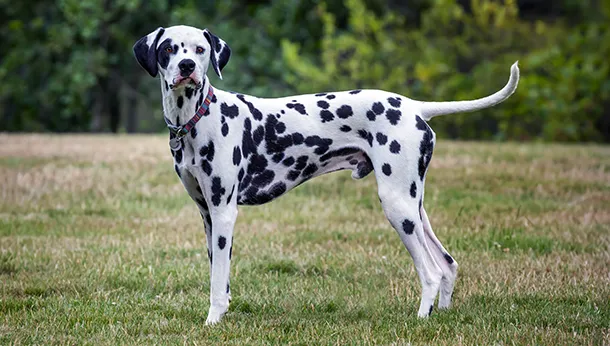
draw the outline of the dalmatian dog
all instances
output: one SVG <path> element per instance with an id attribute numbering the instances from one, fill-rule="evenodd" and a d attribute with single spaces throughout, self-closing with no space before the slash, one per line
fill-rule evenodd
<path id="1" fill-rule="evenodd" d="M 210 305 L 206 325 L 217 324 L 227 310 L 231 299 L 229 281 L 234 229 L 239 205 L 259 205 L 275 199 L 301 183 L 323 174 L 340 170 L 351 170 L 353 179 L 360 179 L 374 172 L 378 185 L 378 193 L 385 215 L 411 255 L 422 285 L 422 293 L 418 316 L 425 317 L 431 314 L 435 300 L 439 294 L 438 307 L 442 309 L 450 306 L 458 265 L 434 234 L 423 204 L 425 178 L 435 143 L 435 134 L 426 121 L 438 115 L 474 111 L 493 106 L 507 99 L 516 89 L 519 77 L 517 62 L 511 68 L 509 81 L 501 90 L 489 96 L 472 101 L 432 102 L 416 101 L 394 93 L 378 90 L 357 90 L 300 95 L 280 98 L 261 98 L 212 88 L 207 74 L 209 66 L 221 79 L 223 69 L 229 60 L 231 51 L 227 43 L 209 31 L 187 26 L 175 26 L 167 28 L 159 28 L 136 42 L 133 49 L 137 61 L 153 77 L 160 75 L 163 109 L 170 132 L 170 146 L 176 172 L 189 195 L 197 205 L 205 227 L 210 267 Z"/>

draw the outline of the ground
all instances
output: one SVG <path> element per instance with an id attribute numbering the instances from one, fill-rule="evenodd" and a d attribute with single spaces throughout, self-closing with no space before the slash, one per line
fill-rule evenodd
<path id="1" fill-rule="evenodd" d="M 430 319 L 417 319 L 420 289 L 411 259 L 381 211 L 372 175 L 361 181 L 351 180 L 349 171 L 331 174 L 310 181 L 270 204 L 241 208 L 235 232 L 231 307 L 221 324 L 211 328 L 203 326 L 209 305 L 209 275 L 203 226 L 194 203 L 189 200 L 174 172 L 166 136 L 90 136 L 0 135 L 0 344 L 217 344 L 370 344 L 590 344 L 610 344 L 610 146 L 476 143 L 455 142 L 439 139 L 427 181 L 425 204 L 436 234 L 460 265 L 452 310 L 434 311 Z"/>

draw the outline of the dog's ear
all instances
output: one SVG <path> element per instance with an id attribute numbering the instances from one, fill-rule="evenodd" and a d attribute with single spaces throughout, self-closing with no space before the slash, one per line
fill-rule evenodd
<path id="1" fill-rule="evenodd" d="M 164 32 L 164 27 L 159 27 L 159 28 L 137 41 L 133 47 L 134 54 L 138 62 L 152 77 L 156 77 L 158 73 L 157 56 L 157 45 L 160 38 Z"/>
<path id="2" fill-rule="evenodd" d="M 222 79 L 221 71 L 227 63 L 229 59 L 231 54 L 231 50 L 225 41 L 224 41 L 210 32 L 208 29 L 204 29 L 203 34 L 209 43 L 211 47 L 210 57 L 212 65 L 219 78 Z"/>

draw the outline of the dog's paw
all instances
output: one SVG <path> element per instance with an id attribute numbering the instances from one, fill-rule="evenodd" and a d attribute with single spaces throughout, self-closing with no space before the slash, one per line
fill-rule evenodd
<path id="1" fill-rule="evenodd" d="M 428 318 L 432 313 L 433 309 L 433 305 L 430 305 L 429 308 L 425 308 L 421 307 L 420 308 L 418 312 L 418 317 L 421 318 Z"/>
<path id="2" fill-rule="evenodd" d="M 211 306 L 206 320 L 206 324 L 207 326 L 211 326 L 216 324 L 219 323 L 222 318 L 227 310 L 227 308 L 219 308 L 212 306 Z"/>

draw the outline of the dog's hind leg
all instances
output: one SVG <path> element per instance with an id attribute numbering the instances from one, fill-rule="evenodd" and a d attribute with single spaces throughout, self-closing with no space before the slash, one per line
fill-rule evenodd
<path id="1" fill-rule="evenodd" d="M 420 211 L 427 244 L 436 261 L 443 273 L 440 289 L 440 293 L 438 305 L 439 309 L 445 309 L 450 307 L 452 295 L 457 274 L 458 264 L 450 254 L 446 250 L 433 232 L 429 219 L 423 205 L 420 207 Z"/>
<path id="2" fill-rule="evenodd" d="M 398 233 L 403 243 L 409 252 L 414 262 L 422 287 L 422 296 L 420 306 L 418 312 L 419 317 L 428 317 L 432 311 L 434 303 L 440 287 L 443 274 L 442 270 L 437 263 L 429 248 L 425 239 L 424 226 L 419 214 L 418 202 L 414 199 L 408 198 L 403 198 L 394 186 L 383 186 L 383 181 L 379 185 L 379 194 L 385 214 L 393 227 Z"/>

